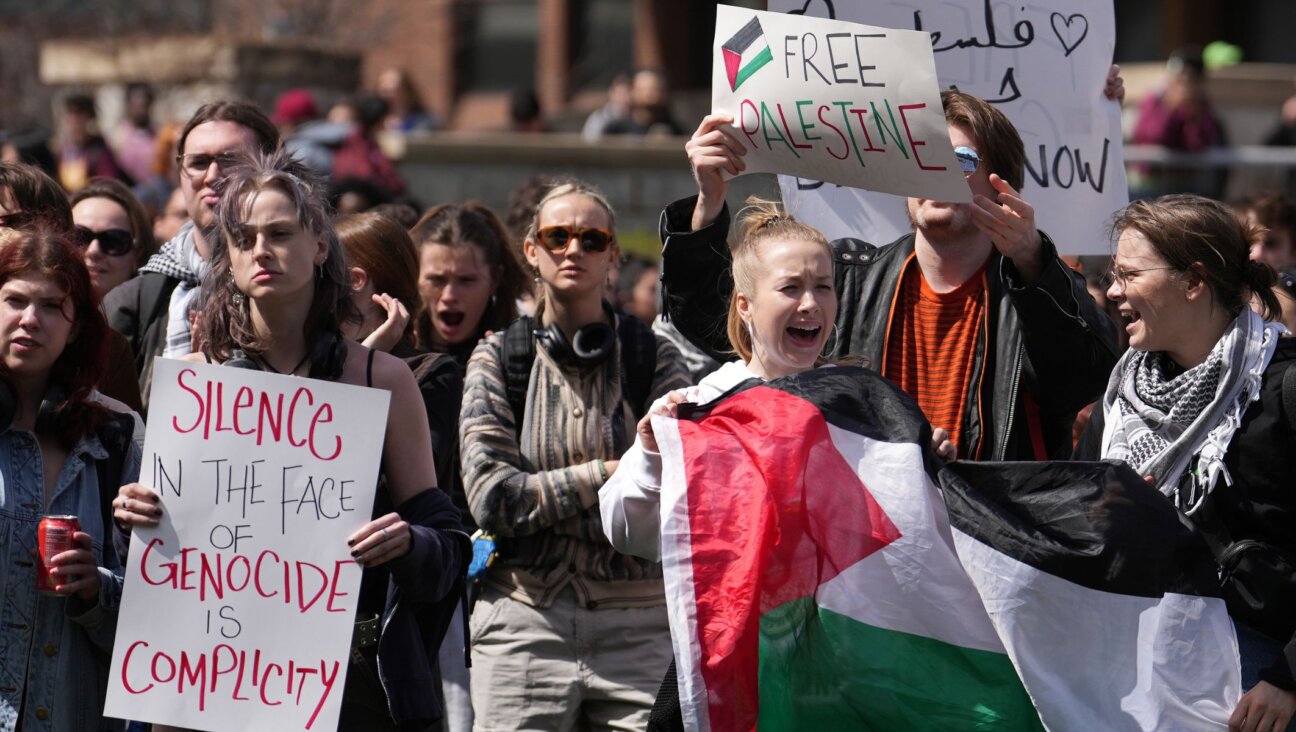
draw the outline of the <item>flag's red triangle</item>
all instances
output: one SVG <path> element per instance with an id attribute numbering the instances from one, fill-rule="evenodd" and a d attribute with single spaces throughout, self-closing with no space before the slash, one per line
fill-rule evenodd
<path id="1" fill-rule="evenodd" d="M 728 81 L 732 90 L 736 89 L 737 81 L 737 76 L 739 72 L 741 63 L 741 55 L 727 49 L 722 49 L 722 53 L 724 60 Z"/>

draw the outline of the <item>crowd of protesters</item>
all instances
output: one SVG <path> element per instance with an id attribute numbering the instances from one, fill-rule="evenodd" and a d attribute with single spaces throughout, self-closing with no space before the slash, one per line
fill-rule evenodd
<path id="1" fill-rule="evenodd" d="M 0 573 L 0 730 L 125 729 L 101 716 L 129 531 L 158 523 L 166 504 L 138 475 L 154 357 L 181 358 L 384 389 L 393 393 L 373 517 L 346 541 L 364 569 L 340 722 L 341 729 L 676 729 L 680 724 L 659 542 L 661 462 L 649 417 L 712 398 L 747 379 L 769 380 L 843 362 L 874 369 L 909 394 L 932 425 L 934 455 L 950 460 L 1124 459 L 1171 499 L 1221 552 L 1249 541 L 1296 567 L 1296 495 L 1289 490 L 1296 444 L 1296 379 L 1285 378 L 1296 355 L 1296 208 L 1284 194 L 1264 192 L 1228 204 L 1185 193 L 1135 202 L 1114 214 L 1111 266 L 1088 280 L 1060 257 L 1069 233 L 1038 230 L 1024 179 L 1024 145 L 1013 124 L 988 102 L 955 90 L 941 94 L 950 137 L 975 200 L 967 205 L 909 198 L 910 233 L 882 247 L 852 239 L 830 241 L 771 202 L 751 201 L 731 238 L 726 180 L 743 171 L 746 151 L 724 114 L 706 116 L 685 145 L 698 193 L 664 208 L 661 262 L 622 254 L 613 201 L 584 181 L 549 175 L 521 182 L 503 216 L 472 200 L 419 207 L 373 137 L 379 129 L 412 131 L 436 125 L 404 74 L 383 74 L 378 91 L 322 114 L 308 91 L 288 91 L 269 113 L 241 101 L 211 101 L 182 124 L 153 129 L 148 88 L 128 89 L 127 118 L 108 140 L 97 132 L 90 98 L 67 98 L 65 141 L 47 161 L 0 162 L 0 504 L 5 570 Z M 1237 729 L 1287 729 L 1296 711 L 1296 614 L 1262 603 L 1233 605 L 1246 692 L 1230 723 Z M 668 112 L 662 75 L 643 71 L 616 81 L 608 102 L 586 125 L 586 137 L 680 131 Z M 36 593 L 31 555 L 42 514 L 79 515 L 76 548 L 51 559 L 59 597 Z M 1174 95 L 1190 95 L 1199 73 L 1190 57 L 1175 64 Z M 1124 94 L 1115 68 L 1104 91 L 1113 100 Z"/>

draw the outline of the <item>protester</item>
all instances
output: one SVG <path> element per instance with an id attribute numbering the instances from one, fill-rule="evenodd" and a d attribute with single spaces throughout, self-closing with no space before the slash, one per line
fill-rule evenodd
<path id="1" fill-rule="evenodd" d="M 424 401 L 436 464 L 438 486 L 450 496 L 466 529 L 474 530 L 460 475 L 458 448 L 458 423 L 463 387 L 463 367 L 449 355 L 429 353 L 415 346 L 414 324 L 409 314 L 419 312 L 417 252 L 407 231 L 397 223 L 376 212 L 343 216 L 334 223 L 347 256 L 353 300 L 362 316 L 358 326 L 344 326 L 344 333 L 368 347 L 382 349 L 404 360 L 414 374 Z M 471 730 L 473 718 L 469 690 L 469 674 L 466 665 L 463 608 L 459 606 L 451 620 L 438 654 L 447 730 L 451 732 Z"/>
<path id="2" fill-rule="evenodd" d="M 109 536 L 109 504 L 118 486 L 136 481 L 142 457 L 132 438 L 132 420 L 121 406 L 110 410 L 93 389 L 107 360 L 107 326 L 96 302 L 84 264 L 61 230 L 0 230 L 0 399 L 8 420 L 0 434 L 0 472 L 5 486 L 0 492 L 0 556 L 4 557 L 0 593 L 5 597 L 0 626 L 0 727 L 65 732 L 108 728 L 102 717 L 124 571 Z M 39 593 L 36 585 L 42 559 L 37 554 L 39 520 L 52 515 L 77 516 L 80 528 L 72 536 L 76 548 L 45 558 L 52 567 L 55 595 Z"/>
<path id="3" fill-rule="evenodd" d="M 479 729 L 643 728 L 663 672 L 671 658 L 661 565 L 616 553 L 599 527 L 598 490 L 617 469 L 617 457 L 631 446 L 636 423 L 652 400 L 689 382 L 675 350 L 631 316 L 615 312 L 603 298 L 606 275 L 619 255 L 613 211 L 602 195 L 584 183 L 556 186 L 540 203 L 522 250 L 543 284 L 535 320 L 522 319 L 480 342 L 469 364 L 460 423 L 464 481 L 470 507 L 480 527 L 496 536 L 498 555 L 485 574 L 471 622 L 474 709 Z"/>
<path id="4" fill-rule="evenodd" d="M 670 95 L 668 83 L 664 72 L 658 69 L 642 69 L 635 72 L 631 86 L 630 112 L 627 116 L 609 121 L 602 129 L 602 135 L 686 135 L 686 130 L 676 122 L 670 114 L 669 103 Z"/>
<path id="5" fill-rule="evenodd" d="M 127 175 L 136 182 L 142 182 L 151 176 L 156 134 L 152 122 L 151 115 L 154 96 L 149 86 L 141 83 L 127 84 L 125 95 L 125 114 L 113 133 L 111 143 L 117 160 Z"/>
<path id="6" fill-rule="evenodd" d="M 385 389 L 391 393 L 381 467 L 381 483 L 371 520 L 347 540 L 352 554 L 364 567 L 358 602 L 357 632 L 342 702 L 340 728 L 372 730 L 423 727 L 440 722 L 443 713 L 437 696 L 427 692 L 438 682 L 435 655 L 459 594 L 470 548 L 449 498 L 437 486 L 427 419 L 413 374 L 401 360 L 344 338 L 340 328 L 355 316 L 344 253 L 327 215 L 322 187 L 303 166 L 282 151 L 255 159 L 231 172 L 219 205 L 217 221 L 223 246 L 215 247 L 205 286 L 211 294 L 201 325 L 202 353 L 187 356 L 187 360 L 223 363 L 236 358 L 267 371 Z M 154 491 L 134 483 L 122 488 L 115 516 L 137 526 L 158 516 L 163 507 Z"/>
<path id="7" fill-rule="evenodd" d="M 1252 260 L 1265 262 L 1278 271 L 1296 263 L 1296 205 L 1282 192 L 1270 192 L 1253 195 L 1238 202 L 1233 206 L 1235 213 L 1243 218 L 1245 222 L 1258 226 L 1264 230 L 1264 237 L 1252 246 L 1249 255 Z"/>
<path id="8" fill-rule="evenodd" d="M 128 184 L 134 182 L 117 161 L 107 143 L 95 128 L 96 112 L 93 98 L 83 94 L 73 94 L 65 99 L 63 124 L 64 138 L 58 150 L 57 158 L 59 175 L 58 180 L 67 191 L 74 192 L 88 184 L 91 178 L 100 177 L 116 178 Z"/>
<path id="9" fill-rule="evenodd" d="M 1213 109 L 1205 88 L 1206 70 L 1200 47 L 1184 47 L 1175 51 L 1167 62 L 1165 82 L 1161 89 L 1144 97 L 1140 105 L 1131 141 L 1136 144 L 1158 145 L 1177 152 L 1198 152 L 1227 144 L 1223 124 Z M 1135 198 L 1153 197 L 1176 191 L 1188 191 L 1214 197 L 1222 195 L 1225 179 L 1215 171 L 1168 166 L 1152 167 L 1141 165 L 1130 169 L 1131 196 Z"/>
<path id="10" fill-rule="evenodd" d="M 49 144 L 49 132 L 40 128 L 31 128 L 6 133 L 0 146 L 0 160 L 9 163 L 24 163 L 38 168 L 47 175 L 54 179 L 58 178 L 58 166 Z"/>
<path id="11" fill-rule="evenodd" d="M 177 187 L 167 199 L 164 206 L 153 219 L 153 236 L 156 246 L 161 246 L 175 237 L 183 226 L 191 220 L 184 196 L 184 192 Z"/>
<path id="12" fill-rule="evenodd" d="M 527 279 L 511 247 L 509 235 L 493 212 L 481 203 L 470 201 L 463 204 L 444 204 L 429 210 L 410 232 L 419 252 L 419 291 L 423 306 L 416 322 L 419 344 L 433 351 L 449 353 L 465 366 L 480 340 L 488 331 L 501 331 L 518 316 L 517 301 L 527 290 Z"/>
<path id="13" fill-rule="evenodd" d="M 308 89 L 294 88 L 283 92 L 276 100 L 272 120 L 278 128 L 285 147 L 316 174 L 326 178 L 333 174 L 333 164 L 335 152 L 353 131 L 355 125 L 348 123 L 336 123 L 320 118 L 313 94 Z"/>
<path id="14" fill-rule="evenodd" d="M 149 219 L 143 207 L 124 184 L 112 179 L 97 179 L 71 197 L 73 224 L 72 241 L 84 251 L 85 260 L 96 296 L 100 298 L 119 285 L 135 276 L 138 267 L 145 263 L 157 248 Z"/>
<path id="15" fill-rule="evenodd" d="M 527 87 L 514 89 L 509 95 L 509 109 L 510 131 L 522 133 L 536 133 L 548 131 L 540 102 L 534 90 Z"/>
<path id="16" fill-rule="evenodd" d="M 1296 512 L 1290 477 L 1296 469 L 1296 419 L 1289 409 L 1296 384 L 1283 384 L 1296 361 L 1296 341 L 1279 338 L 1280 326 L 1264 321 L 1279 311 L 1271 290 L 1276 276 L 1268 265 L 1248 260 L 1249 249 L 1263 234 L 1255 225 L 1241 223 L 1219 202 L 1191 195 L 1172 195 L 1153 201 L 1134 202 L 1117 214 L 1112 229 L 1118 239 L 1108 296 L 1119 305 L 1131 347 L 1113 370 L 1105 395 L 1076 451 L 1079 459 L 1123 459 L 1160 490 L 1203 532 L 1224 569 L 1223 595 L 1236 625 L 1245 693 L 1230 721 L 1230 729 L 1287 729 L 1296 706 Z M 1264 318 L 1247 306 L 1253 296 L 1263 303 Z"/>
<path id="17" fill-rule="evenodd" d="M 617 306 L 651 326 L 658 315 L 658 282 L 660 278 L 660 270 L 657 263 L 635 255 L 628 255 L 621 265 L 614 292 Z"/>
<path id="18" fill-rule="evenodd" d="M 630 75 L 624 73 L 616 73 L 609 84 L 606 103 L 588 116 L 582 127 L 582 138 L 585 142 L 592 143 L 596 142 L 602 137 L 604 129 L 615 124 L 621 124 L 630 114 L 632 96 Z"/>
<path id="19" fill-rule="evenodd" d="M 1036 228 L 1033 208 L 1017 192 L 1024 179 L 1024 144 L 1005 115 L 979 98 L 953 90 L 942 93 L 952 146 L 961 149 L 974 204 L 951 204 L 910 197 L 907 208 L 915 231 L 880 249 L 851 238 L 833 243 L 839 299 L 833 354 L 860 357 L 915 398 L 934 427 L 947 430 L 960 458 L 984 460 L 1063 458 L 1072 450 L 1071 428 L 1076 411 L 1097 397 L 1116 357 L 1112 324 L 1087 294 L 1083 279 L 1061 260 L 1051 239 Z M 700 194 L 669 205 L 662 216 L 664 302 L 673 324 L 687 337 L 720 361 L 731 347 L 720 325 L 730 287 L 725 178 L 742 172 L 744 145 L 721 126 L 733 121 L 725 115 L 709 115 L 686 146 Z"/>
<path id="20" fill-rule="evenodd" d="M 180 357 L 193 351 L 190 308 L 197 296 L 201 279 L 206 274 L 211 247 L 204 232 L 215 225 L 214 208 L 221 198 L 220 181 L 238 157 L 256 150 L 269 153 L 279 146 L 278 132 L 271 121 L 256 107 L 247 103 L 222 101 L 205 104 L 187 121 L 178 141 L 181 192 L 192 219 L 140 269 L 139 275 L 114 289 L 103 302 L 112 328 L 127 337 L 134 352 L 139 387 L 147 405 L 155 356 Z"/>
<path id="21" fill-rule="evenodd" d="M 427 110 L 409 76 L 403 69 L 393 67 L 385 70 L 378 76 L 376 88 L 377 95 L 383 99 L 389 107 L 383 122 L 384 129 L 402 133 L 431 130 L 436 128 L 436 120 Z"/>
<path id="22" fill-rule="evenodd" d="M 64 192 L 54 180 L 35 167 L 22 164 L 0 163 L 0 229 L 6 228 L 27 230 L 50 229 L 70 236 L 74 226 L 72 208 Z M 100 392 L 139 412 L 142 408 L 140 392 L 134 368 L 134 354 L 128 342 L 121 334 L 110 330 L 108 337 L 109 358 L 97 387 Z"/>
<path id="23" fill-rule="evenodd" d="M 177 143 L 184 125 L 173 121 L 162 125 L 154 136 L 151 163 L 145 177 L 137 178 L 137 182 L 132 191 L 152 217 L 160 216 L 172 194 L 177 190 L 179 182 L 179 170 L 177 162 Z M 162 242 L 169 241 L 170 237 L 166 237 Z"/>
<path id="24" fill-rule="evenodd" d="M 334 180 L 341 181 L 353 178 L 365 180 L 377 185 L 390 196 L 402 194 L 405 190 L 406 184 L 394 165 L 378 144 L 376 136 L 388 111 L 387 104 L 380 97 L 370 94 L 361 94 L 350 101 L 355 117 L 355 123 L 334 154 L 331 173 Z"/>

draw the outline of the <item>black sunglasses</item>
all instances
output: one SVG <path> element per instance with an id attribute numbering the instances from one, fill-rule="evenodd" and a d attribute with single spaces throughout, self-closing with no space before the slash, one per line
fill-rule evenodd
<path id="1" fill-rule="evenodd" d="M 614 235 L 609 231 L 599 228 L 593 228 L 579 229 L 574 227 L 560 226 L 541 227 L 537 232 L 537 239 L 540 244 L 550 251 L 560 251 L 566 248 L 573 237 L 578 239 L 583 250 L 587 252 L 601 252 L 607 249 L 614 239 Z"/>
<path id="2" fill-rule="evenodd" d="M 128 231 L 120 229 L 109 229 L 101 231 L 95 231 L 81 225 L 75 225 L 71 233 L 71 240 L 78 248 L 87 249 L 93 241 L 98 240 L 100 244 L 100 249 L 106 254 L 114 256 L 121 256 L 129 253 L 134 247 L 133 237 Z"/>

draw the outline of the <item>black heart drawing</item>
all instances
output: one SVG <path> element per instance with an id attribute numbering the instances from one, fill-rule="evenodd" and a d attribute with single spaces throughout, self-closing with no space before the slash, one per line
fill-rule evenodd
<path id="1" fill-rule="evenodd" d="M 1054 12 L 1050 17 L 1052 28 L 1056 36 L 1064 48 L 1065 56 L 1069 56 L 1080 44 L 1087 35 L 1088 29 L 1087 17 L 1078 13 L 1067 16 Z M 1072 25 L 1074 21 L 1079 21 L 1080 27 L 1079 37 L 1069 44 L 1068 42 L 1071 37 Z M 1063 27 L 1066 32 L 1064 38 Z"/>
<path id="2" fill-rule="evenodd" d="M 810 15 L 809 10 L 815 0 L 806 0 L 804 4 L 801 8 L 788 11 L 788 14 Z M 834 6 L 832 0 L 822 0 L 823 4 L 826 8 L 827 13 L 825 17 L 832 19 L 836 18 Z"/>

